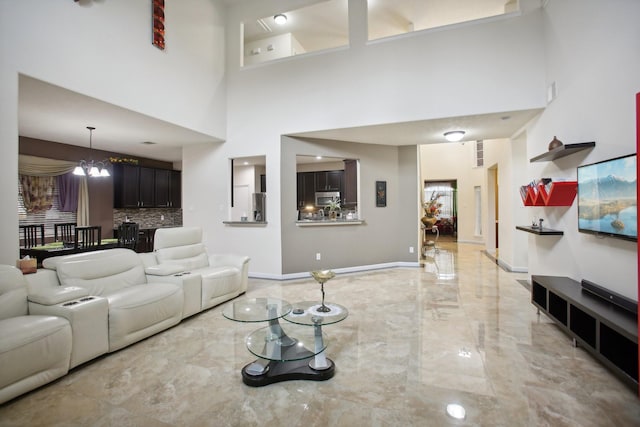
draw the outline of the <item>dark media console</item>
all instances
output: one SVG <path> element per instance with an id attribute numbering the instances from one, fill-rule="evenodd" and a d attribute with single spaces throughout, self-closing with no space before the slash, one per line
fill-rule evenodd
<path id="1" fill-rule="evenodd" d="M 581 283 L 566 277 L 532 275 L 532 304 L 549 317 L 566 333 L 574 339 L 574 343 L 581 346 L 610 369 L 627 384 L 637 391 L 638 387 L 638 328 L 637 303 L 623 296 L 607 290 L 591 282 L 585 280 Z"/>

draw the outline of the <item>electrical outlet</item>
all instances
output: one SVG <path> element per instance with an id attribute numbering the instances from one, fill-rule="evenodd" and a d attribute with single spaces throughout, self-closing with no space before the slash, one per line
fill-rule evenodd
<path id="1" fill-rule="evenodd" d="M 321 260 L 321 253 L 316 253 L 316 260 L 319 261 Z"/>
<path id="2" fill-rule="evenodd" d="M 410 247 L 409 248 L 409 253 L 414 253 L 414 247 L 412 246 Z"/>
<path id="3" fill-rule="evenodd" d="M 161 215 L 160 217 L 161 221 L 164 221 L 164 215 Z"/>

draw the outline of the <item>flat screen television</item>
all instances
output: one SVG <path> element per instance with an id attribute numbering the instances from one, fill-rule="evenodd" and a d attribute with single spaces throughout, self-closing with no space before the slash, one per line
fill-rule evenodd
<path id="1" fill-rule="evenodd" d="M 580 232 L 588 233 L 619 238 L 628 240 L 637 241 L 637 183 L 636 154 L 624 156 L 578 167 L 577 171 L 578 191 L 578 227 Z"/>

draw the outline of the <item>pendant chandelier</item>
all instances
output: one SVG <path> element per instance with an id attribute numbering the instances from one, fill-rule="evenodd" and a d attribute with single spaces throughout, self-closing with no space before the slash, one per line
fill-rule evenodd
<path id="1" fill-rule="evenodd" d="M 94 162 L 94 160 L 84 161 L 86 160 L 81 160 L 75 168 L 73 172 L 74 175 L 82 176 L 97 177 L 109 177 L 110 174 L 106 166 L 106 160 Z M 92 133 L 95 127 L 87 126 L 87 128 L 90 132 L 90 155 L 92 148 Z"/>

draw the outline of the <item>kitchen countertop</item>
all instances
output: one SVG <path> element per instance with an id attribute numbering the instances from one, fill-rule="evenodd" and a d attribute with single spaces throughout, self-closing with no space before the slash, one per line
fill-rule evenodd
<path id="1" fill-rule="evenodd" d="M 358 225 L 362 225 L 365 221 L 362 219 L 337 219 L 333 220 L 329 219 L 319 220 L 307 219 L 299 220 L 295 222 L 296 226 L 300 227 L 315 226 L 335 226 Z"/>
<path id="2" fill-rule="evenodd" d="M 223 221 L 223 224 L 233 226 L 263 226 L 267 225 L 267 221 Z"/>

